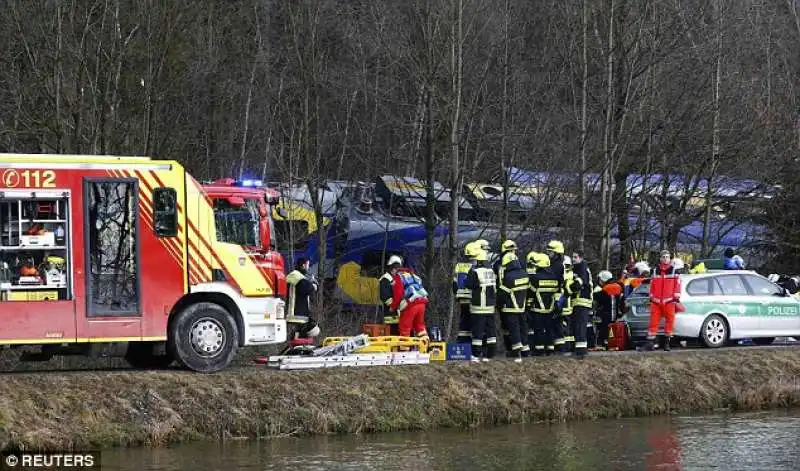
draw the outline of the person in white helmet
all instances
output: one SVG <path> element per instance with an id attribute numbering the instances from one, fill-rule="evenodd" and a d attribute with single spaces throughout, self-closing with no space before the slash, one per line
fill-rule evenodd
<path id="1" fill-rule="evenodd" d="M 598 275 L 598 285 L 595 289 L 595 295 L 594 299 L 595 303 L 596 321 L 595 325 L 597 338 L 596 343 L 596 347 L 600 349 L 606 349 L 608 345 L 608 332 L 610 324 L 616 320 L 616 318 L 622 314 L 622 301 L 623 287 L 621 283 L 613 278 L 613 274 L 607 270 L 603 270 Z"/>

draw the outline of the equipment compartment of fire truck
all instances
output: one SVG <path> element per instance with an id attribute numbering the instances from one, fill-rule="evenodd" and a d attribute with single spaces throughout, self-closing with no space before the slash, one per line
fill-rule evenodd
<path id="1" fill-rule="evenodd" d="M 0 227 L 3 231 L 0 235 L 0 301 L 45 301 L 69 299 L 67 264 L 70 256 L 68 249 L 68 228 L 69 192 L 25 191 L 2 191 L 0 195 Z"/>

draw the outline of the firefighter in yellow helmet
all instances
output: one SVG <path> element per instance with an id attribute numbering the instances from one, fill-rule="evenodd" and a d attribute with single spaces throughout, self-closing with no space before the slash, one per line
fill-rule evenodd
<path id="1" fill-rule="evenodd" d="M 526 257 L 526 270 L 529 281 L 529 290 L 526 302 L 526 318 L 528 331 L 527 344 L 529 350 L 522 355 L 530 354 L 530 350 L 534 349 L 535 343 L 535 331 L 534 327 L 535 323 L 535 319 L 533 310 L 534 298 L 530 284 L 532 281 L 532 277 L 536 274 L 537 270 L 536 261 L 541 257 L 546 255 L 534 251 L 530 251 Z"/>
<path id="2" fill-rule="evenodd" d="M 499 288 L 502 284 L 504 279 L 504 274 L 506 266 L 511 263 L 518 260 L 516 255 L 517 245 L 513 240 L 506 240 L 501 245 L 501 252 L 500 257 L 493 263 L 493 269 L 497 277 L 498 286 L 498 296 L 502 298 L 503 292 Z M 513 351 L 509 328 L 506 324 L 506 317 L 502 315 L 500 317 L 505 352 L 508 357 L 516 356 Z M 503 302 L 501 299 L 498 299 L 498 309 L 502 306 Z"/>
<path id="3" fill-rule="evenodd" d="M 533 355 L 537 356 L 554 354 L 554 328 L 560 321 L 560 316 L 554 320 L 553 312 L 556 300 L 562 290 L 563 278 L 557 275 L 551 268 L 550 260 L 546 254 L 534 253 L 530 258 L 536 268 L 535 273 L 529 277 L 530 285 L 530 291 L 529 295 L 532 299 L 531 308 L 533 321 L 534 339 Z"/>
<path id="4" fill-rule="evenodd" d="M 521 362 L 524 350 L 529 350 L 527 343 L 527 324 L 525 315 L 527 294 L 530 284 L 526 270 L 515 254 L 516 244 L 512 241 L 506 241 L 502 246 L 506 251 L 501 260 L 501 268 L 504 276 L 500 280 L 500 290 L 498 296 L 498 302 L 501 312 L 501 320 L 504 330 L 504 339 L 508 336 L 507 356 L 513 357 L 515 362 Z"/>
<path id="5" fill-rule="evenodd" d="M 464 246 L 464 261 L 457 263 L 454 269 L 453 280 L 453 292 L 457 302 L 459 313 L 459 329 L 457 339 L 457 343 L 471 343 L 470 307 L 471 297 L 471 292 L 465 285 L 468 273 L 477 264 L 476 260 L 482 250 L 476 242 L 470 242 Z"/>
<path id="6" fill-rule="evenodd" d="M 471 292 L 470 312 L 472 332 L 472 354 L 471 361 L 476 362 L 481 360 L 486 361 L 494 357 L 496 350 L 496 331 L 494 315 L 496 303 L 497 289 L 496 276 L 488 261 L 488 255 L 486 251 L 480 250 L 476 257 L 476 265 L 469 270 L 465 285 Z"/>

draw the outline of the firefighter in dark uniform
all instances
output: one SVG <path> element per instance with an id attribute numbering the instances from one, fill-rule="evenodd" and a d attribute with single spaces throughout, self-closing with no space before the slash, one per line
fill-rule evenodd
<path id="1" fill-rule="evenodd" d="M 525 315 L 527 292 L 530 286 L 530 282 L 526 271 L 514 252 L 509 251 L 503 255 L 502 263 L 503 269 L 503 277 L 498 295 L 498 303 L 500 307 L 503 324 L 508 331 L 511 345 L 508 351 L 516 362 L 521 362 L 525 349 L 529 350 L 527 343 L 527 324 Z"/>
<path id="2" fill-rule="evenodd" d="M 312 295 L 317 291 L 318 287 L 316 281 L 313 276 L 308 274 L 310 264 L 307 259 L 300 258 L 297 262 L 294 270 L 288 274 L 286 279 L 288 287 L 288 292 L 287 323 L 295 325 L 295 330 L 309 321 L 310 315 L 310 300 Z"/>
<path id="3" fill-rule="evenodd" d="M 592 275 L 584 259 L 584 255 L 582 251 L 576 251 L 573 255 L 573 271 L 575 275 L 575 282 L 574 286 L 576 292 L 572 317 L 572 334 L 574 338 L 574 355 L 580 358 L 587 356 L 587 326 L 593 305 L 594 289 Z"/>
<path id="4" fill-rule="evenodd" d="M 535 318 L 535 314 L 533 310 L 534 298 L 531 288 L 532 279 L 537 270 L 536 263 L 538 257 L 547 256 L 543 254 L 531 250 L 526 257 L 526 270 L 529 281 L 529 289 L 526 304 L 527 337 L 527 345 L 529 348 L 528 355 L 534 349 L 535 345 Z"/>
<path id="5" fill-rule="evenodd" d="M 402 265 L 402 259 L 396 255 L 391 255 L 387 263 L 387 270 L 382 276 L 379 281 L 379 293 L 383 311 L 383 320 L 384 324 L 388 324 L 390 329 L 390 335 L 399 336 L 398 325 L 399 318 L 396 312 L 390 310 L 393 299 L 393 284 L 394 276 L 397 271 Z"/>
<path id="6" fill-rule="evenodd" d="M 563 278 L 551 270 L 550 259 L 544 254 L 535 254 L 533 258 L 536 269 L 536 273 L 530 277 L 530 294 L 533 299 L 532 308 L 534 323 L 534 355 L 552 355 L 554 351 L 553 327 L 557 324 L 553 317 L 560 323 L 560 314 L 554 314 L 554 304 L 562 289 Z"/>
<path id="7" fill-rule="evenodd" d="M 472 334 L 472 356 L 471 361 L 476 362 L 481 360 L 486 361 L 494 357 L 496 350 L 496 332 L 494 315 L 496 303 L 496 276 L 488 260 L 488 253 L 481 249 L 476 258 L 476 265 L 470 269 L 465 284 L 466 288 L 471 290 L 471 300 L 470 307 Z"/>
<path id="8" fill-rule="evenodd" d="M 464 254 L 467 260 L 456 264 L 453 277 L 453 292 L 455 296 L 459 311 L 459 329 L 456 343 L 471 343 L 471 332 L 470 313 L 471 291 L 465 285 L 466 279 L 469 272 L 476 264 L 476 260 L 481 250 L 475 241 L 465 245 Z"/>
<path id="9" fill-rule="evenodd" d="M 498 285 L 501 285 L 504 278 L 504 272 L 507 264 L 518 259 L 516 256 L 517 244 L 512 240 L 505 240 L 501 246 L 501 253 L 498 259 L 493 263 L 493 269 L 497 277 Z M 500 317 L 504 347 L 507 357 L 516 357 L 513 351 L 509 327 L 506 323 L 506 317 L 502 315 Z M 502 307 L 502 302 L 498 299 L 498 308 Z M 498 295 L 502 295 L 502 292 L 498 291 Z"/>
<path id="10" fill-rule="evenodd" d="M 565 256 L 558 268 L 551 265 L 551 269 L 555 274 L 560 267 L 562 284 L 561 289 L 557 297 L 554 312 L 554 323 L 553 327 L 554 345 L 556 351 L 564 353 L 570 350 L 574 338 L 572 335 L 572 322 L 573 304 L 576 293 L 574 283 L 575 277 L 572 268 L 572 262 L 570 258 Z"/>

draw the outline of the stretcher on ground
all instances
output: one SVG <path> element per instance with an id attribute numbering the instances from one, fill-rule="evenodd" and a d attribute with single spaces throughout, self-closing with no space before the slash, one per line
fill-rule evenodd
<path id="1" fill-rule="evenodd" d="M 302 354 L 269 356 L 255 359 L 255 363 L 264 364 L 268 367 L 284 370 L 311 369 L 352 366 L 380 366 L 412 364 L 428 364 L 431 358 L 427 351 L 427 343 L 420 339 L 409 337 L 377 337 L 371 338 L 366 335 L 362 334 L 354 337 L 331 337 L 324 339 L 322 346 L 310 350 L 305 348 Z"/>
<path id="2" fill-rule="evenodd" d="M 378 337 L 368 337 L 368 344 L 364 346 L 353 349 L 353 353 L 382 353 L 415 350 L 421 353 L 428 353 L 429 342 L 416 337 L 392 336 L 380 336 Z M 350 337 L 326 337 L 322 343 L 323 347 L 334 345 L 345 341 Z"/>

